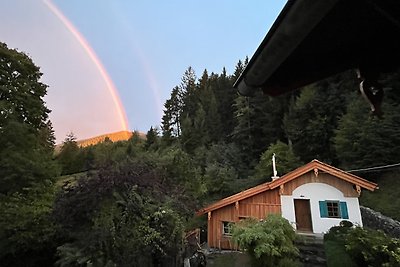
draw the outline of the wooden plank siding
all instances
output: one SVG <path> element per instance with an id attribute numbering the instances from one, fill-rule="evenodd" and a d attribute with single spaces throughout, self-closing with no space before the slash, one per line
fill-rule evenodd
<path id="1" fill-rule="evenodd" d="M 281 214 L 281 203 L 278 189 L 274 190 L 269 190 L 226 206 L 211 212 L 211 216 L 208 221 L 208 243 L 210 247 L 225 249 L 237 249 L 230 236 L 223 235 L 223 222 L 237 222 L 241 219 L 251 217 L 259 219 L 264 219 L 269 214 Z"/>
<path id="2" fill-rule="evenodd" d="M 275 204 L 255 203 L 241 203 L 240 206 L 239 219 L 250 217 L 253 217 L 259 219 L 263 219 L 265 218 L 267 214 L 274 214 L 281 213 L 281 205 L 279 204 Z"/>
<path id="3" fill-rule="evenodd" d="M 293 191 L 298 187 L 305 184 L 310 183 L 324 183 L 334 187 L 341 191 L 345 197 L 358 197 L 359 195 L 357 191 L 355 186 L 348 182 L 337 178 L 331 174 L 319 172 L 316 176 L 314 172 L 309 172 L 300 176 L 296 179 L 289 182 L 283 185 L 282 195 L 292 195 Z"/>

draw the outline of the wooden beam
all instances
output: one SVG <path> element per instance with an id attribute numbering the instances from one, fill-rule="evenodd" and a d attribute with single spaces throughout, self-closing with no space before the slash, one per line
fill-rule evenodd
<path id="1" fill-rule="evenodd" d="M 357 193 L 358 193 L 358 196 L 362 195 L 361 194 L 361 187 L 359 185 L 355 185 Z"/>
<path id="2" fill-rule="evenodd" d="M 235 204 L 235 221 L 239 221 L 239 201 L 236 201 Z"/>
<path id="3" fill-rule="evenodd" d="M 284 193 L 284 184 L 281 184 L 280 187 L 279 191 L 279 195 L 285 194 Z"/>

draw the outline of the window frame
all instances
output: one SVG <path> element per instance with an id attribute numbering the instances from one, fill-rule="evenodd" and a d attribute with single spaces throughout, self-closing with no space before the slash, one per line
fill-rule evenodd
<path id="1" fill-rule="evenodd" d="M 232 228 L 233 222 L 227 221 L 222 221 L 222 235 L 227 236 L 232 236 Z M 226 229 L 229 229 L 227 232 Z"/>
<path id="2" fill-rule="evenodd" d="M 326 203 L 327 213 L 327 218 L 340 218 L 342 217 L 341 212 L 340 205 L 340 201 L 332 200 L 326 200 L 325 203 Z"/>
<path id="3" fill-rule="evenodd" d="M 325 200 L 323 201 L 319 201 L 320 217 L 320 218 L 339 219 L 343 219 L 348 220 L 349 218 L 347 203 L 346 201 L 334 200 Z M 329 215 L 328 207 L 328 203 L 337 203 L 337 211 L 338 215 L 337 217 L 333 215 Z"/>

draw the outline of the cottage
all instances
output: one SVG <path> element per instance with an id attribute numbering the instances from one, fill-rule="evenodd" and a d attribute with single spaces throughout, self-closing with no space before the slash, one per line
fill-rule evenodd
<path id="1" fill-rule="evenodd" d="M 198 211 L 197 215 L 208 214 L 208 243 L 210 247 L 229 249 L 234 248 L 230 236 L 230 224 L 249 217 L 263 219 L 269 214 L 280 214 L 290 222 L 298 232 L 321 233 L 327 232 L 331 227 L 337 225 L 343 220 L 348 220 L 362 227 L 362 222 L 358 199 L 361 193 L 362 188 L 372 191 L 378 188 L 376 184 L 357 176 L 316 160 L 309 163 L 281 177 L 246 190 L 218 201 Z"/>

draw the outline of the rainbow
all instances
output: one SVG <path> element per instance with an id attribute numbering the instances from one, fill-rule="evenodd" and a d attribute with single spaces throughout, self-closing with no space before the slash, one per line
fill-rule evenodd
<path id="1" fill-rule="evenodd" d="M 138 60 L 139 63 L 145 75 L 145 79 L 151 90 L 153 94 L 159 117 L 160 119 L 163 115 L 163 109 L 164 105 L 162 103 L 162 99 L 160 93 L 160 87 L 156 78 L 153 72 L 148 59 L 147 58 L 146 54 L 141 48 L 141 47 L 137 41 L 137 39 L 131 37 L 133 36 L 137 36 L 136 32 L 131 31 L 135 29 L 129 24 L 124 10 L 120 10 L 120 6 L 117 1 L 109 1 L 108 3 L 112 4 L 112 6 L 116 9 L 117 13 L 115 14 L 119 17 L 119 22 L 123 28 L 126 32 L 130 32 L 132 33 L 125 36 L 128 38 L 130 46 Z"/>
<path id="2" fill-rule="evenodd" d="M 137 55 L 144 70 L 145 76 L 146 74 L 147 81 L 152 91 L 158 110 L 157 111 L 160 119 L 163 115 L 163 104 L 161 103 L 161 99 L 159 91 L 159 86 L 157 80 L 153 74 L 151 70 L 150 66 L 145 59 L 144 54 L 136 44 L 135 48 L 136 54 Z"/>
<path id="3" fill-rule="evenodd" d="M 127 131 L 129 130 L 128 122 L 124 107 L 121 101 L 116 88 L 112 80 L 97 55 L 88 42 L 76 28 L 50 0 L 43 0 L 44 3 L 51 11 L 64 25 L 68 30 L 76 39 L 82 47 L 94 64 L 100 73 L 106 84 L 108 90 L 116 107 L 121 124 L 122 130 Z"/>

